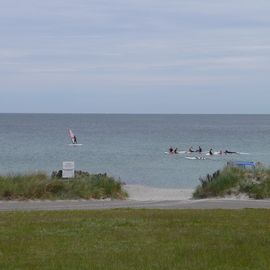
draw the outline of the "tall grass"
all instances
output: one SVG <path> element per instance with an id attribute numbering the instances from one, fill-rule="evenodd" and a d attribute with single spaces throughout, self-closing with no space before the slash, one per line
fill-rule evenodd
<path id="1" fill-rule="evenodd" d="M 195 198 L 222 197 L 229 195 L 245 194 L 251 198 L 260 199 L 266 198 L 270 198 L 270 170 L 267 168 L 261 167 L 254 169 L 246 169 L 226 166 L 223 170 L 215 172 L 213 175 L 208 175 L 204 178 L 200 178 L 201 184 L 198 186 L 193 194 L 194 199 Z"/>
<path id="2" fill-rule="evenodd" d="M 33 173 L 35 174 L 19 175 L 14 175 L 0 176 L 0 199 L 8 200 L 19 199 L 17 200 L 30 199 L 80 199 L 78 198 L 87 199 L 98 199 L 111 198 L 124 199 L 127 195 L 122 189 L 122 185 L 120 181 L 115 180 L 115 179 L 104 174 L 90 175 L 83 175 L 79 177 L 68 180 L 64 180 L 53 177 L 49 177 L 43 173 Z"/>
<path id="3" fill-rule="evenodd" d="M 270 198 L 270 169 L 258 168 L 252 172 L 246 173 L 246 175 L 247 181 L 242 182 L 240 185 L 240 192 L 246 193 L 250 197 L 255 199 L 259 199 Z"/>

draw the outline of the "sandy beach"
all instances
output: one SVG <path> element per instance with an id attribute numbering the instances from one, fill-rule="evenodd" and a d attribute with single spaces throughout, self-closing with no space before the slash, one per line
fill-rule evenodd
<path id="1" fill-rule="evenodd" d="M 139 185 L 124 185 L 123 188 L 128 194 L 129 196 L 127 200 L 140 201 L 183 201 L 192 200 L 192 195 L 194 191 L 194 189 L 174 189 L 158 188 Z M 254 200 L 249 198 L 246 194 L 240 194 L 238 195 L 228 195 L 224 197 L 210 198 L 207 200 Z"/>
<path id="2" fill-rule="evenodd" d="M 129 200 L 142 201 L 170 201 L 183 200 L 187 200 L 192 198 L 193 189 L 172 189 L 158 188 L 139 185 L 124 185 L 123 187 L 126 192 L 127 192 L 129 196 L 128 198 Z"/>

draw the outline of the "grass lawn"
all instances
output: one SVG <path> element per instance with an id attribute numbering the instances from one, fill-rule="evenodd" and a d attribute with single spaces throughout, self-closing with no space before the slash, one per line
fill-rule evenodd
<path id="1" fill-rule="evenodd" d="M 0 269 L 103 269 L 186 269 L 216 269 L 220 270 L 249 269 L 270 269 L 270 210 L 163 210 L 142 210 L 122 209 L 120 210 L 84 211 L 70 211 L 10 212 L 0 212 Z"/>

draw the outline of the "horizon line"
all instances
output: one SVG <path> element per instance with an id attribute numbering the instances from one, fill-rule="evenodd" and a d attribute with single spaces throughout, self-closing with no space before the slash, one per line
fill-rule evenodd
<path id="1" fill-rule="evenodd" d="M 155 113 L 157 112 L 151 113 L 143 113 L 145 112 L 139 113 L 130 113 L 126 112 L 112 113 L 90 112 L 84 113 L 86 112 L 0 112 L 0 114 L 22 114 L 27 115 L 31 114 L 42 115 L 66 115 L 70 114 L 75 115 L 270 115 L 270 113 Z"/>

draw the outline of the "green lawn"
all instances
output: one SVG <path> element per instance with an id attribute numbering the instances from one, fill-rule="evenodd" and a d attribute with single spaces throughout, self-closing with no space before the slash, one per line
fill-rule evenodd
<path id="1" fill-rule="evenodd" d="M 270 269 L 270 210 L 147 210 L 120 209 L 120 210 L 85 211 L 29 212 L 0 212 L 0 269 L 119 269 L 197 269 L 227 269 L 231 270 L 256 269 Z"/>

